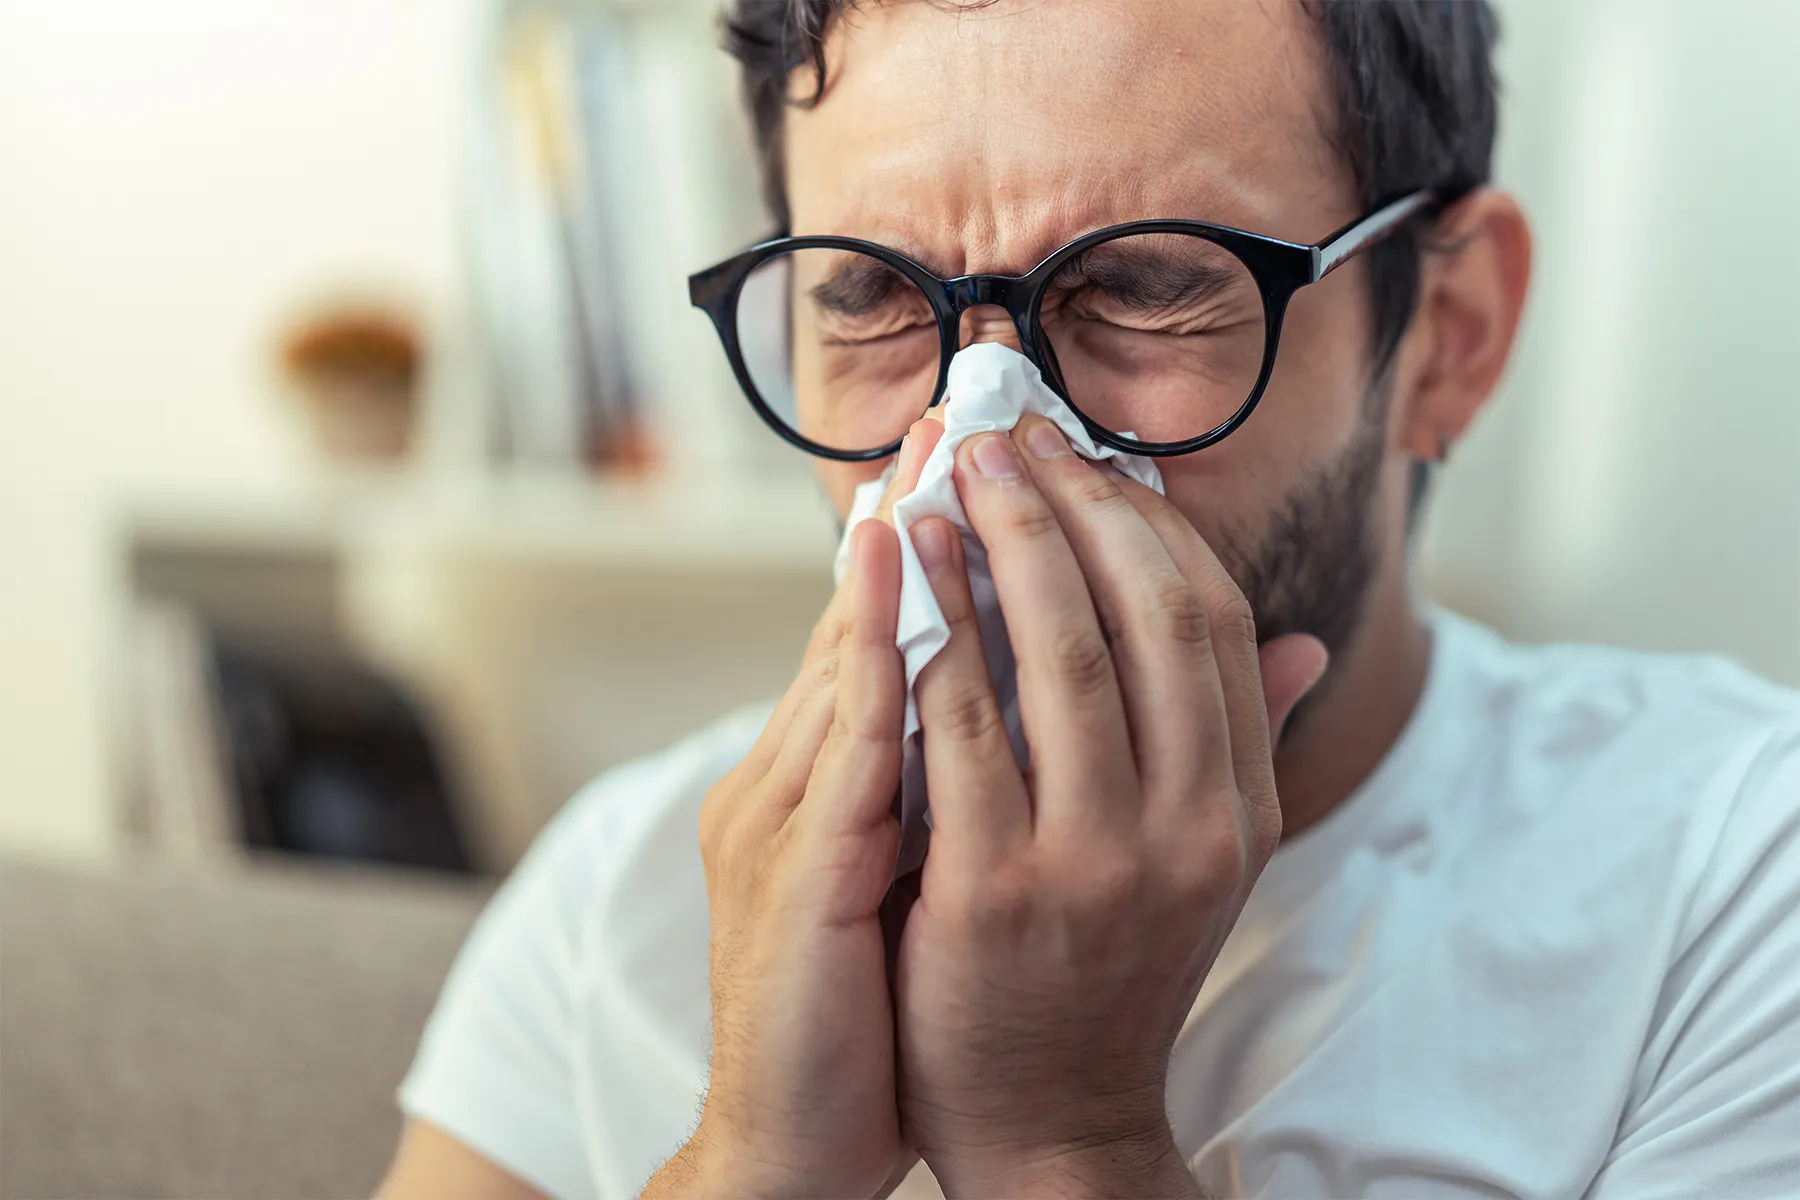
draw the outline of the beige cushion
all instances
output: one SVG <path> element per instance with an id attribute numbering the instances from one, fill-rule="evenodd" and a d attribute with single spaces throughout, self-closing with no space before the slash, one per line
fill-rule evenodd
<path id="1" fill-rule="evenodd" d="M 482 887 L 400 872 L 255 866 L 218 875 L 105 874 L 0 862 L 0 1198 L 313 1198 L 367 1196 L 378 1182 L 400 1126 L 392 1098 L 447 968 L 485 894 Z"/>

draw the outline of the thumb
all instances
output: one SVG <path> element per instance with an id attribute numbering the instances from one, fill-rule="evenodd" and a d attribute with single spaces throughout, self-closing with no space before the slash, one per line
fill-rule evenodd
<path id="1" fill-rule="evenodd" d="M 1271 749 L 1279 743 L 1283 730 L 1296 705 L 1317 683 L 1328 667 L 1329 655 L 1323 643 L 1313 635 L 1296 633 L 1275 638 L 1259 646 L 1259 663 L 1268 719 Z"/>

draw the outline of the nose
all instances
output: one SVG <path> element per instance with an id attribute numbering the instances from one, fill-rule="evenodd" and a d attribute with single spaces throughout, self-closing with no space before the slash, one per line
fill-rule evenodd
<path id="1" fill-rule="evenodd" d="M 960 320 L 958 345 L 959 349 L 978 342 L 997 342 L 1022 353 L 1022 348 L 1017 329 L 1008 311 L 996 305 L 975 305 L 964 311 Z"/>

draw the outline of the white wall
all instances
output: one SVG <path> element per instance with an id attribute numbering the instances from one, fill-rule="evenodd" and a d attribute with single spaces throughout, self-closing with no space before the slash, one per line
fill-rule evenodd
<path id="1" fill-rule="evenodd" d="M 267 366 L 269 337 L 283 316 L 318 294 L 373 282 L 417 300 L 436 329 L 454 331 L 460 307 L 453 184 L 458 88 L 472 0 L 0 0 L 0 844 L 71 854 L 103 853 L 111 842 L 106 700 L 117 592 L 108 516 L 126 496 L 168 489 L 252 493 L 307 471 Z M 1793 368 L 1800 259 L 1793 198 L 1800 193 L 1799 6 L 1779 0 L 1509 0 L 1502 175 L 1522 194 L 1540 229 L 1540 276 L 1513 380 L 1447 472 L 1429 538 L 1428 573 L 1438 590 L 1522 633 L 1730 652 L 1775 677 L 1800 682 L 1800 413 Z"/>
<path id="2" fill-rule="evenodd" d="M 395 289 L 440 321 L 455 307 L 452 144 L 465 4 L 449 0 L 0 0 L 0 840 L 73 855 L 101 851 L 110 842 L 105 714 L 112 562 L 105 537 L 109 510 L 124 496 L 164 486 L 256 490 L 305 471 L 269 368 L 271 339 L 282 317 L 319 296 L 374 285 Z"/>
<path id="3" fill-rule="evenodd" d="M 1506 386 L 1445 475 L 1428 542 L 1427 575 L 1451 598 L 1530 638 L 1586 638 L 1663 649 L 1721 651 L 1787 683 L 1800 684 L 1800 376 L 1793 351 L 1800 337 L 1800 241 L 1795 235 L 1800 178 L 1800 81 L 1792 51 L 1800 42 L 1800 6 L 1778 0 L 1508 0 L 1501 67 L 1507 89 L 1499 174 L 1522 197 L 1538 228 L 1539 268 L 1519 356 Z"/>

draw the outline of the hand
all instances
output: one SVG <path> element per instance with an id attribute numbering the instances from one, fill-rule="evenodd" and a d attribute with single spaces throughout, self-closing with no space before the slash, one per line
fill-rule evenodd
<path id="1" fill-rule="evenodd" d="M 914 1160 L 900 1143 L 895 1096 L 892 1007 L 878 910 L 891 878 L 900 838 L 891 807 L 899 785 L 905 685 L 895 641 L 900 566 L 897 536 L 884 520 L 870 520 L 853 530 L 850 570 L 811 639 L 802 668 L 750 753 L 708 793 L 700 814 L 700 838 L 710 903 L 713 1040 L 709 1086 L 699 1127 L 687 1146 L 653 1179 L 645 1194 L 872 1196 Z M 889 496 L 909 491 L 942 426 L 924 421 L 912 434 Z"/>
<path id="2" fill-rule="evenodd" d="M 953 634 L 917 684 L 935 832 L 900 946 L 896 984 L 902 1129 L 950 1194 L 1198 1194 L 1175 1149 L 1165 1112 L 1165 1072 L 1174 1040 L 1214 959 L 1281 834 L 1270 735 L 1325 668 L 1323 644 L 1299 634 L 1259 649 L 1248 604 L 1202 539 L 1166 499 L 1077 458 L 1051 422 L 1029 417 L 1011 436 L 985 434 L 958 447 L 957 486 L 972 525 L 984 542 L 1015 655 L 1030 771 L 1016 768 L 986 670 L 958 540 L 946 522 L 920 523 L 913 536 Z"/>

